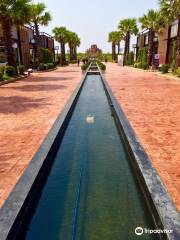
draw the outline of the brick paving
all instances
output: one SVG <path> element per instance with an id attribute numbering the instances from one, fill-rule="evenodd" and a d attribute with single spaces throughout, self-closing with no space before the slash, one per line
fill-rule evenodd
<path id="1" fill-rule="evenodd" d="M 59 68 L 53 72 L 41 73 L 36 73 L 26 79 L 16 82 L 1 86 L 0 89 L 0 207 L 2 204 L 27 166 L 33 156 L 40 145 L 62 109 L 63 109 L 67 101 L 82 78 L 81 70 L 76 66 L 68 66 L 70 67 Z"/>
<path id="2" fill-rule="evenodd" d="M 175 80 L 164 76 L 160 76 L 155 73 L 147 72 L 129 67 L 120 67 L 115 64 L 109 63 L 107 65 L 107 70 L 105 76 L 117 99 L 121 105 L 130 122 L 153 164 L 173 199 L 178 209 L 180 210 L 180 80 Z"/>

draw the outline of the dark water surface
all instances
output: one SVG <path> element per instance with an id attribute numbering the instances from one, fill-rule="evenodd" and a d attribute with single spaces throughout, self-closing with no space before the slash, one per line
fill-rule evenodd
<path id="1" fill-rule="evenodd" d="M 103 86 L 99 75 L 89 75 L 87 78 L 74 111 L 55 159 L 49 176 L 43 189 L 35 211 L 28 227 L 24 232 L 21 239 L 32 240 L 71 240 L 73 224 L 75 224 L 75 214 L 74 210 L 76 206 L 78 184 L 80 183 L 80 170 L 82 174 L 81 179 L 79 202 L 79 206 L 76 217 L 77 225 L 73 225 L 76 229 L 76 239 L 81 240 L 119 240 L 154 239 L 151 235 L 135 236 L 134 229 L 138 226 L 152 228 L 150 215 L 147 211 L 131 169 L 129 164 L 130 160 L 123 143 L 120 137 L 113 118 L 111 112 Z M 87 117 L 90 113 L 94 118 L 94 124 L 90 118 L 91 123 L 87 123 Z"/>

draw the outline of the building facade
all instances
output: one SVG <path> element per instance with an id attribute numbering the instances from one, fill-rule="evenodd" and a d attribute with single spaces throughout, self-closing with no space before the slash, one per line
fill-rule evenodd
<path id="1" fill-rule="evenodd" d="M 26 26 L 16 27 L 18 26 L 13 25 L 12 28 L 11 32 L 13 44 L 14 54 L 15 59 L 17 64 L 22 64 L 26 66 L 28 66 L 34 62 L 36 45 L 37 44 L 36 37 L 34 34 L 33 28 Z M 49 35 L 45 33 L 41 33 L 40 36 L 40 47 L 47 48 L 53 55 L 54 53 L 54 38 Z M 2 65 L 7 63 L 7 58 L 6 51 L 5 40 L 3 36 L 3 32 L 1 26 L 0 27 L 0 64 Z"/>
<path id="2" fill-rule="evenodd" d="M 146 48 L 144 47 L 148 48 L 149 40 L 149 31 L 144 31 L 138 35 L 137 39 L 136 54 L 136 61 L 138 58 L 138 56 L 140 49 Z M 158 54 L 159 39 L 158 34 L 155 33 L 154 35 L 153 44 L 153 56 L 155 56 Z M 153 61 L 157 60 L 155 58 L 155 57 L 154 57 Z"/>
<path id="3" fill-rule="evenodd" d="M 155 34 L 153 50 L 154 56 L 157 56 L 158 53 L 159 63 L 160 64 L 170 64 L 172 63 L 173 55 L 173 47 L 174 43 L 178 38 L 178 26 L 180 26 L 180 20 L 177 20 L 173 22 L 170 27 L 164 28 L 159 34 Z M 149 41 L 148 38 L 148 31 L 147 31 L 139 34 L 137 38 L 137 44 L 136 49 L 137 47 L 136 54 L 136 60 L 138 57 L 138 53 L 140 48 L 141 49 L 148 46 Z"/>
<path id="4" fill-rule="evenodd" d="M 180 27 L 180 19 L 175 21 L 174 21 L 168 30 L 167 45 L 167 52 L 166 61 L 167 63 L 171 63 L 173 58 L 173 46 L 175 41 L 177 41 L 178 37 L 178 27 Z"/>
<path id="5" fill-rule="evenodd" d="M 101 49 L 98 48 L 96 44 L 93 44 L 93 46 L 92 44 L 90 48 L 86 50 L 86 54 L 89 56 L 94 57 L 96 57 L 102 52 Z"/>

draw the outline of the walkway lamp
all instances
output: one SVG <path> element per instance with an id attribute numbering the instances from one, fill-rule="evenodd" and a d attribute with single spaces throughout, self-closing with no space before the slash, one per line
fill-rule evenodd
<path id="1" fill-rule="evenodd" d="M 56 53 L 55 62 L 58 61 L 58 56 L 59 46 L 55 46 L 54 51 L 55 49 Z"/>
<path id="2" fill-rule="evenodd" d="M 12 44 L 12 48 L 14 49 L 15 59 L 16 57 L 16 63 L 20 64 L 20 57 L 18 45 L 16 42 Z"/>
<path id="3" fill-rule="evenodd" d="M 33 59 L 33 66 L 35 63 L 35 46 L 36 42 L 34 38 L 32 40 L 31 38 L 31 43 L 33 47 L 33 51 L 32 55 Z"/>

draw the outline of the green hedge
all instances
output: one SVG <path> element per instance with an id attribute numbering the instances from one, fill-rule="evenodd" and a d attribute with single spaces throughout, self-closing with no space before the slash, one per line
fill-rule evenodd
<path id="1" fill-rule="evenodd" d="M 81 66 L 82 71 L 86 71 L 91 63 L 91 61 L 90 61 L 86 63 Z"/>
<path id="2" fill-rule="evenodd" d="M 177 72 L 176 71 L 176 61 L 177 47 L 178 49 L 177 45 L 177 41 L 174 41 L 173 44 L 173 50 L 172 59 L 171 68 L 173 73 Z"/>
<path id="3" fill-rule="evenodd" d="M 41 49 L 42 59 L 42 63 L 53 63 L 53 54 L 48 50 L 50 49 L 42 48 Z"/>
<path id="4" fill-rule="evenodd" d="M 106 65 L 101 62 L 102 61 L 97 61 L 97 63 L 99 67 L 102 71 L 105 71 L 106 69 Z"/>
<path id="5" fill-rule="evenodd" d="M 53 69 L 55 67 L 53 63 L 48 63 L 46 64 L 48 69 Z"/>
<path id="6" fill-rule="evenodd" d="M 20 75 L 23 75 L 25 71 L 25 66 L 23 65 L 19 65 L 17 66 L 18 72 Z"/>
<path id="7" fill-rule="evenodd" d="M 170 67 L 169 64 L 163 64 L 160 68 L 160 70 L 163 74 L 168 73 Z"/>
<path id="8" fill-rule="evenodd" d="M 45 63 L 40 63 L 38 67 L 38 70 L 41 71 L 42 71 L 55 68 L 55 65 L 53 63 L 49 63 L 43 64 Z"/>
<path id="9" fill-rule="evenodd" d="M 147 63 L 147 57 L 148 51 L 147 47 L 145 47 L 139 50 L 137 62 L 140 62 Z"/>
<path id="10" fill-rule="evenodd" d="M 5 66 L 5 68 L 4 72 L 7 76 L 11 77 L 15 77 L 17 74 L 16 69 L 12 66 Z"/>
<path id="11" fill-rule="evenodd" d="M 149 67 L 149 66 L 147 62 L 147 57 L 148 51 L 147 47 L 145 47 L 139 50 L 137 62 L 134 63 L 134 67 L 136 68 L 140 68 L 145 70 L 150 68 Z"/>
<path id="12" fill-rule="evenodd" d="M 134 53 L 132 51 L 128 54 L 127 59 L 125 64 L 128 65 L 133 65 L 134 63 Z"/>
<path id="13" fill-rule="evenodd" d="M 134 62 L 134 67 L 137 68 L 144 69 L 145 70 L 149 69 L 149 67 L 148 63 L 144 62 L 136 62 L 135 64 Z"/>
<path id="14" fill-rule="evenodd" d="M 1 72 L 3 76 L 5 72 L 5 66 L 0 66 L 0 74 Z"/>
<path id="15" fill-rule="evenodd" d="M 0 81 L 3 81 L 3 75 L 0 71 Z"/>
<path id="16" fill-rule="evenodd" d="M 176 71 L 177 76 L 180 77 L 180 66 Z"/>
<path id="17" fill-rule="evenodd" d="M 40 63 L 38 67 L 38 71 L 39 70 L 41 71 L 46 70 L 46 65 L 44 63 Z"/>
<path id="18" fill-rule="evenodd" d="M 77 62 L 77 60 L 70 60 L 69 63 L 74 64 L 78 63 Z"/>

